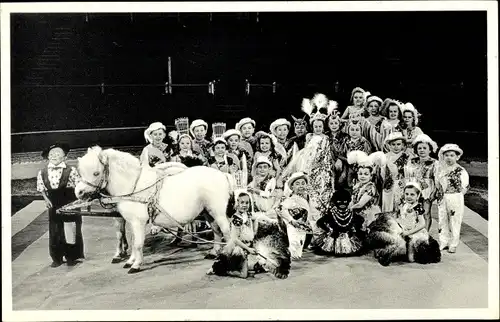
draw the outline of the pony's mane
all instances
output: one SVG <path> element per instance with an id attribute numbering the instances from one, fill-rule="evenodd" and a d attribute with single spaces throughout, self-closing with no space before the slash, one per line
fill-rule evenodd
<path id="1" fill-rule="evenodd" d="M 116 169 L 120 171 L 125 172 L 140 168 L 140 160 L 129 153 L 124 152 L 116 150 L 112 148 L 110 148 L 103 151 L 109 159 L 114 161 L 113 165 Z"/>

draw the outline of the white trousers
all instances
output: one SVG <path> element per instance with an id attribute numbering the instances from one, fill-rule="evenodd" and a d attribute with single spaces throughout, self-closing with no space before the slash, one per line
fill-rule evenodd
<path id="1" fill-rule="evenodd" d="M 443 199 L 438 205 L 439 229 L 439 239 L 441 247 L 449 246 L 450 247 L 457 247 L 459 243 L 460 233 L 464 210 L 464 196 L 460 193 L 451 193 L 449 194 L 444 194 Z"/>

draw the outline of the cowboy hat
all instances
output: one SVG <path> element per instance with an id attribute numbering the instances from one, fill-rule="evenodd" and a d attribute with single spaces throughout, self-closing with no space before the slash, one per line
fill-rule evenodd
<path id="1" fill-rule="evenodd" d="M 70 149 L 69 145 L 62 143 L 56 143 L 51 145 L 43 151 L 42 152 L 42 158 L 47 159 L 50 151 L 55 148 L 59 148 L 63 150 L 64 154 L 67 155 Z"/>

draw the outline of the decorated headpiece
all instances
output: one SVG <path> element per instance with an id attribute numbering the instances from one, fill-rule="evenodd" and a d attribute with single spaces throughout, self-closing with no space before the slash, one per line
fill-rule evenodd
<path id="1" fill-rule="evenodd" d="M 310 119 L 309 122 L 312 124 L 314 121 L 319 120 L 325 121 L 328 116 L 332 114 L 336 114 L 338 106 L 336 102 L 332 100 L 328 100 L 324 94 L 316 94 L 312 99 L 308 99 L 304 98 L 302 101 L 302 111 L 308 115 Z"/>
<path id="2" fill-rule="evenodd" d="M 375 101 L 379 103 L 380 107 L 383 103 L 383 102 L 381 98 L 377 96 L 373 95 L 370 95 L 366 100 L 366 106 L 368 106 L 371 102 Z"/>
<path id="3" fill-rule="evenodd" d="M 193 121 L 189 128 L 190 130 L 191 135 L 194 137 L 194 128 L 198 127 L 199 126 L 204 126 L 206 132 L 207 129 L 208 131 L 208 125 L 205 121 L 200 119 L 197 119 Z"/>
<path id="4" fill-rule="evenodd" d="M 408 181 L 405 185 L 405 188 L 412 187 L 418 190 L 419 194 L 423 193 L 422 192 L 422 189 L 420 184 L 416 181 L 410 180 L 412 181 Z"/>
<path id="5" fill-rule="evenodd" d="M 388 98 L 386 98 L 382 104 L 381 110 L 380 114 L 386 117 L 390 116 L 388 115 L 390 110 L 388 110 L 391 105 L 396 105 L 399 109 L 399 113 L 401 116 L 402 112 L 402 106 L 403 104 L 399 101 L 394 99 Z"/>
<path id="6" fill-rule="evenodd" d="M 253 162 L 252 169 L 252 175 L 255 176 L 256 174 L 256 169 L 258 165 L 263 163 L 267 164 L 271 168 L 273 167 L 272 162 L 265 156 L 261 155 Z"/>
<path id="7" fill-rule="evenodd" d="M 307 124 L 306 117 L 309 115 L 305 114 L 302 118 L 296 118 L 296 117 L 292 115 L 292 119 L 294 120 L 294 127 L 300 126 L 305 126 L 307 129 Z"/>
<path id="8" fill-rule="evenodd" d="M 166 133 L 166 127 L 160 122 L 155 122 L 151 124 L 150 125 L 144 132 L 144 136 L 147 142 L 151 143 L 153 140 L 151 136 L 151 133 L 154 131 L 161 129 Z"/>
<path id="9" fill-rule="evenodd" d="M 291 127 L 291 123 L 287 120 L 284 118 L 280 118 L 271 123 L 270 128 L 270 132 L 275 136 L 277 136 L 276 131 L 277 127 L 285 125 L 290 129 Z"/>
<path id="10" fill-rule="evenodd" d="M 443 159 L 444 153 L 445 153 L 449 151 L 453 151 L 457 153 L 459 159 L 463 154 L 463 150 L 456 144 L 444 144 L 446 145 L 442 146 L 438 153 L 438 157 L 441 162 Z"/>
<path id="11" fill-rule="evenodd" d="M 235 128 L 236 130 L 241 131 L 241 127 L 246 124 L 252 124 L 255 129 L 256 123 L 252 118 L 247 117 L 240 120 L 240 121 L 236 123 Z"/>
<path id="12" fill-rule="evenodd" d="M 352 103 L 354 96 L 354 94 L 359 92 L 363 94 L 364 96 L 365 94 L 365 90 L 364 90 L 360 87 L 356 87 L 352 90 L 350 100 Z"/>
<path id="13" fill-rule="evenodd" d="M 401 106 L 401 110 L 402 114 L 406 112 L 410 112 L 412 113 L 414 118 L 415 124 L 416 126 L 418 123 L 420 114 L 419 113 L 413 105 L 414 104 L 408 103 L 406 103 Z"/>
<path id="14" fill-rule="evenodd" d="M 424 134 L 420 134 L 414 139 L 412 143 L 413 147 L 415 147 L 420 143 L 425 143 L 429 144 L 430 147 L 432 152 L 435 153 L 436 153 L 438 147 L 436 142 L 431 139 L 428 135 Z"/>
<path id="15" fill-rule="evenodd" d="M 378 166 L 382 167 L 386 164 L 387 160 L 385 154 L 381 151 L 375 152 L 369 155 L 362 151 L 356 150 L 357 151 L 352 151 L 347 154 L 347 162 L 350 164 L 354 164 L 360 167 L 366 167 L 373 168 L 374 166 Z"/>
<path id="16" fill-rule="evenodd" d="M 174 121 L 176 129 L 179 134 L 180 135 L 184 135 L 189 134 L 189 119 L 186 117 L 180 117 L 182 118 L 178 118 Z"/>
<path id="17" fill-rule="evenodd" d="M 52 149 L 59 148 L 62 150 L 65 155 L 67 155 L 70 150 L 70 146 L 64 143 L 55 143 L 46 148 L 42 153 L 42 158 L 47 159 L 49 153 Z"/>

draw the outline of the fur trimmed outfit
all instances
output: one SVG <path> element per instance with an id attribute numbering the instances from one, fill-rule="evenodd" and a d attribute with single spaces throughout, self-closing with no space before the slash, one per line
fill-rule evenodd
<path id="1" fill-rule="evenodd" d="M 296 194 L 292 194 L 292 195 L 284 200 L 279 206 L 282 211 L 286 211 L 290 214 L 293 219 L 298 221 L 307 226 L 311 226 L 308 223 L 308 218 L 310 214 L 310 209 L 309 202 L 303 197 Z M 292 259 L 299 259 L 301 258 L 305 240 L 306 238 L 307 232 L 298 229 L 293 226 L 289 223 L 286 223 L 289 242 L 289 247 Z"/>
<path id="2" fill-rule="evenodd" d="M 143 165 L 146 161 L 149 163 L 150 167 L 154 167 L 156 164 L 170 161 L 172 154 L 171 150 L 167 144 L 162 142 L 158 148 L 152 144 L 147 145 L 143 150 L 140 156 L 140 160 Z M 145 159 L 148 158 L 148 160 Z"/>

